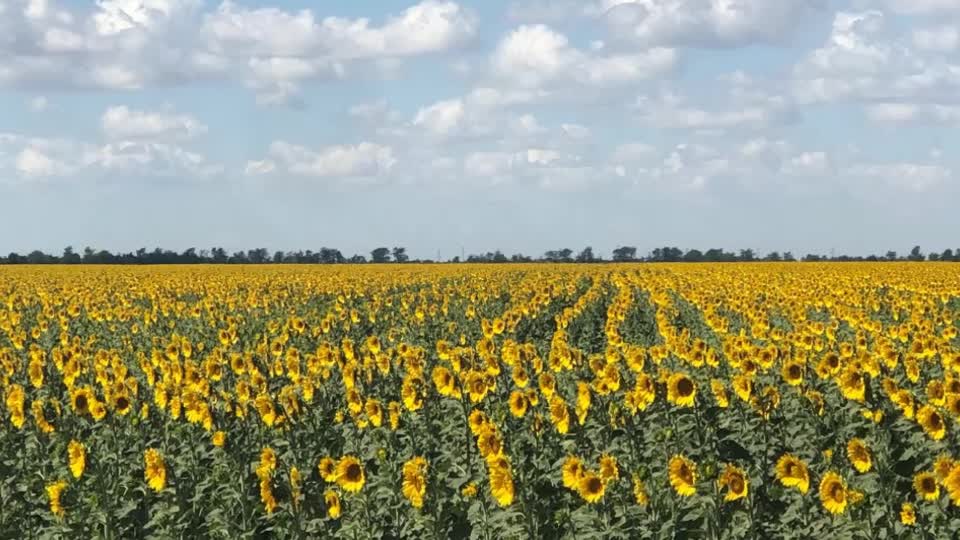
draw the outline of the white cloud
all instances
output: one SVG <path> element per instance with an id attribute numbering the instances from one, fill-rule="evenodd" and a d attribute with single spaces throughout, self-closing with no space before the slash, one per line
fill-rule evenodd
<path id="1" fill-rule="evenodd" d="M 364 142 L 354 145 L 333 145 L 315 150 L 283 141 L 275 141 L 270 146 L 268 154 L 275 165 L 269 165 L 271 171 L 276 168 L 295 175 L 322 177 L 337 177 L 343 179 L 381 176 L 389 172 L 398 162 L 391 147 L 368 142 Z M 268 166 L 262 165 L 253 165 L 253 172 L 260 172 Z"/>
<path id="2" fill-rule="evenodd" d="M 594 2 L 593 12 L 599 13 L 618 37 L 650 46 L 698 46 L 707 47 L 748 45 L 754 43 L 784 43 L 804 20 L 819 12 L 824 3 L 818 0 L 609 0 Z"/>
<path id="3" fill-rule="evenodd" d="M 941 13 L 960 13 L 960 4 L 954 0 L 885 0 L 886 4 L 895 11 L 900 13 L 918 15 L 925 15 Z"/>
<path id="4" fill-rule="evenodd" d="M 106 110 L 101 119 L 101 127 L 105 135 L 111 139 L 185 140 L 194 138 L 207 132 L 207 126 L 188 115 L 159 112 L 151 112 L 132 110 L 125 106 L 113 106 Z"/>
<path id="5" fill-rule="evenodd" d="M 449 135 L 459 128 L 465 117 L 465 109 L 463 101 L 459 99 L 452 99 L 438 102 L 427 107 L 421 108 L 417 113 L 413 121 L 413 126 L 422 127 L 432 134 L 437 135 Z"/>
<path id="6" fill-rule="evenodd" d="M 605 86 L 649 79 L 669 72 L 677 63 L 678 57 L 675 50 L 666 48 L 653 48 L 634 53 L 605 55 L 594 51 L 583 51 L 571 45 L 567 37 L 545 25 L 522 25 L 503 38 L 493 53 L 491 59 L 491 67 L 495 76 L 519 88 L 534 89 L 552 84 L 575 83 L 588 86 Z"/>
<path id="7" fill-rule="evenodd" d="M 878 123 L 896 124 L 915 123 L 946 124 L 960 124 L 960 106 L 931 105 L 903 103 L 881 103 L 867 106 L 866 111 L 869 119 Z"/>
<path id="8" fill-rule="evenodd" d="M 50 176 L 63 173 L 65 168 L 37 149 L 32 147 L 27 147 L 20 151 L 15 160 L 15 169 L 20 173 L 26 176 Z"/>
<path id="9" fill-rule="evenodd" d="M 848 175 L 865 181 L 874 188 L 877 181 L 892 187 L 913 192 L 925 192 L 934 189 L 952 179 L 953 173 L 951 169 L 938 165 L 910 163 L 894 163 L 892 164 L 860 164 L 851 166 L 844 172 Z"/>
<path id="10" fill-rule="evenodd" d="M 915 29 L 912 34 L 913 44 L 920 50 L 939 52 L 949 52 L 957 50 L 960 46 L 960 30 L 955 26 L 938 26 L 934 27 Z"/>

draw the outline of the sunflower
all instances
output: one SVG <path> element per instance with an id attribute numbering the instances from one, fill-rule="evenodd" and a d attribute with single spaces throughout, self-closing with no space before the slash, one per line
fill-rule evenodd
<path id="1" fill-rule="evenodd" d="M 908 526 L 913 526 L 916 522 L 916 515 L 914 505 L 908 502 L 904 502 L 901 507 L 900 514 L 900 519 L 902 525 Z"/>
<path id="2" fill-rule="evenodd" d="M 300 499 L 302 495 L 302 476 L 298 468 L 294 466 L 289 470 L 289 479 L 291 494 L 291 498 L 293 505 L 295 508 L 299 506 Z"/>
<path id="3" fill-rule="evenodd" d="M 414 508 L 422 508 L 424 499 L 426 493 L 427 481 L 428 464 L 425 458 L 418 456 L 407 461 L 402 468 L 402 483 L 401 492 Z"/>
<path id="4" fill-rule="evenodd" d="M 568 406 L 564 400 L 560 397 L 555 395 L 550 401 L 549 406 L 550 414 L 550 418 L 555 427 L 557 432 L 561 434 L 565 434 L 569 431 L 570 418 Z"/>
<path id="5" fill-rule="evenodd" d="M 684 497 L 696 494 L 696 464 L 685 456 L 681 455 L 675 455 L 669 461 L 668 468 L 669 482 L 677 494 Z"/>
<path id="6" fill-rule="evenodd" d="M 606 483 L 613 481 L 619 480 L 619 472 L 618 463 L 616 457 L 608 454 L 605 454 L 600 457 L 599 464 L 599 474 L 602 480 Z"/>
<path id="7" fill-rule="evenodd" d="M 684 407 L 693 407 L 696 395 L 696 386 L 692 379 L 684 373 L 679 372 L 671 375 L 668 380 L 667 384 L 668 388 L 667 394 L 667 398 L 669 402 L 677 406 Z"/>
<path id="8" fill-rule="evenodd" d="M 481 456 L 487 459 L 498 456 L 502 453 L 503 448 L 502 441 L 498 432 L 493 427 L 489 427 L 480 434 L 477 440 L 477 446 Z"/>
<path id="9" fill-rule="evenodd" d="M 371 424 L 375 427 L 381 427 L 383 420 L 383 408 L 379 400 L 370 398 L 365 402 L 364 411 Z"/>
<path id="10" fill-rule="evenodd" d="M 729 396 L 726 388 L 722 380 L 716 379 L 711 379 L 711 390 L 714 396 L 717 406 L 721 408 L 727 408 L 729 405 Z"/>
<path id="11" fill-rule="evenodd" d="M 793 360 L 784 364 L 781 370 L 781 374 L 785 382 L 792 386 L 799 386 L 803 381 L 803 376 L 804 372 L 803 365 L 800 361 Z"/>
<path id="12" fill-rule="evenodd" d="M 345 456 L 338 462 L 336 470 L 336 481 L 339 486 L 348 492 L 354 493 L 358 492 L 363 488 L 365 481 L 365 474 L 361 463 L 358 458 L 351 456 Z"/>
<path id="13" fill-rule="evenodd" d="M 525 415 L 528 407 L 528 401 L 524 392 L 517 390 L 515 390 L 510 394 L 509 401 L 510 412 L 514 417 L 521 418 Z"/>
<path id="14" fill-rule="evenodd" d="M 46 485 L 45 490 L 49 500 L 50 511 L 57 517 L 62 519 L 65 513 L 64 509 L 61 502 L 61 497 L 67 486 L 67 482 L 64 480 L 59 480 L 50 484 Z"/>
<path id="15" fill-rule="evenodd" d="M 475 497 L 478 491 L 476 483 L 472 482 L 468 482 L 461 490 L 461 494 L 464 498 L 469 499 Z"/>
<path id="16" fill-rule="evenodd" d="M 853 438 L 848 443 L 846 448 L 848 458 L 856 470 L 861 473 L 867 473 L 872 467 L 872 460 L 869 448 L 863 439 L 857 438 Z"/>
<path id="17" fill-rule="evenodd" d="M 341 505 L 340 498 L 337 492 L 333 490 L 327 490 L 324 494 L 324 501 L 327 507 L 327 514 L 330 519 L 339 519 L 341 512 Z"/>
<path id="18" fill-rule="evenodd" d="M 492 496 L 497 502 L 499 506 L 504 507 L 511 505 L 513 501 L 515 492 L 512 473 L 510 467 L 509 461 L 503 456 L 500 456 L 488 462 L 490 486 Z"/>
<path id="19" fill-rule="evenodd" d="M 924 471 L 915 475 L 913 481 L 914 488 L 918 496 L 924 500 L 929 501 L 936 501 L 940 495 L 940 487 L 938 484 L 936 475 L 932 472 Z"/>
<path id="20" fill-rule="evenodd" d="M 776 466 L 776 471 L 777 477 L 783 486 L 788 487 L 796 487 L 802 494 L 806 494 L 809 488 L 810 479 L 808 469 L 804 462 L 792 454 L 785 454 L 778 459 Z"/>
<path id="21" fill-rule="evenodd" d="M 955 506 L 960 506 L 960 464 L 955 464 L 947 475 L 943 482 L 944 487 L 948 493 L 951 500 Z"/>
<path id="22" fill-rule="evenodd" d="M 88 387 L 76 388 L 71 393 L 71 404 L 72 408 L 77 415 L 84 415 L 89 413 L 91 404 L 94 400 L 92 390 Z"/>
<path id="23" fill-rule="evenodd" d="M 583 425 L 588 414 L 591 404 L 591 398 L 590 385 L 585 382 L 581 381 L 577 383 L 577 394 L 575 408 L 579 425 Z"/>
<path id="24" fill-rule="evenodd" d="M 145 470 L 144 475 L 149 487 L 158 492 L 162 491 L 166 482 L 166 470 L 163 458 L 159 451 L 153 448 L 149 448 L 144 452 Z"/>
<path id="25" fill-rule="evenodd" d="M 727 489 L 724 501 L 734 501 L 746 497 L 748 493 L 749 480 L 744 470 L 728 463 L 718 480 L 718 487 Z"/>
<path id="26" fill-rule="evenodd" d="M 939 481 L 943 481 L 949 474 L 955 463 L 952 457 L 948 454 L 942 452 L 935 461 L 933 467 Z"/>
<path id="27" fill-rule="evenodd" d="M 318 471 L 322 479 L 327 482 L 336 482 L 336 472 L 337 466 L 336 461 L 330 457 L 324 456 L 319 462 L 318 467 Z"/>
<path id="28" fill-rule="evenodd" d="M 80 442 L 76 440 L 71 440 L 67 449 L 69 468 L 74 478 L 79 479 L 82 475 L 84 471 L 86 462 L 86 455 L 85 446 Z"/>
<path id="29" fill-rule="evenodd" d="M 470 414 L 468 420 L 469 427 L 474 436 L 479 436 L 485 427 L 489 422 L 487 415 L 482 411 L 475 409 Z"/>
<path id="30" fill-rule="evenodd" d="M 580 496 L 589 504 L 593 504 L 599 501 L 603 498 L 605 491 L 605 484 L 601 477 L 595 473 L 588 472 L 583 475 L 578 484 L 577 489 Z"/>
<path id="31" fill-rule="evenodd" d="M 577 456 L 568 456 L 565 460 L 562 466 L 562 480 L 565 487 L 572 490 L 578 489 L 580 480 L 586 472 L 582 462 Z"/>
<path id="32" fill-rule="evenodd" d="M 934 440 L 942 440 L 946 434 L 946 426 L 941 415 L 936 409 L 929 405 L 923 405 L 917 412 L 917 421 L 929 437 Z"/>
<path id="33" fill-rule="evenodd" d="M 633 489 L 634 499 L 637 505 L 642 506 L 646 506 L 649 502 L 649 497 L 646 492 L 645 486 L 639 475 L 633 475 Z"/>
<path id="34" fill-rule="evenodd" d="M 219 448 L 224 446 L 226 441 L 226 436 L 225 432 L 218 430 L 212 434 L 212 445 Z"/>
<path id="35" fill-rule="evenodd" d="M 846 484 L 842 477 L 834 471 L 828 471 L 821 481 L 819 488 L 819 496 L 824 509 L 833 514 L 841 514 L 845 511 L 848 501 L 848 492 Z"/>
<path id="36" fill-rule="evenodd" d="M 44 433 L 51 433 L 56 430 L 53 425 L 47 421 L 44 411 L 43 401 L 36 399 L 31 404 L 31 408 L 35 423 L 40 431 Z"/>
<path id="37" fill-rule="evenodd" d="M 737 375 L 732 382 L 734 392 L 741 401 L 749 402 L 752 394 L 753 382 L 751 378 L 747 375 Z"/>
<path id="38" fill-rule="evenodd" d="M 439 394 L 446 397 L 454 397 L 459 399 L 460 393 L 456 386 L 456 381 L 453 375 L 449 369 L 443 366 L 438 366 L 433 369 L 432 375 L 432 379 Z"/>

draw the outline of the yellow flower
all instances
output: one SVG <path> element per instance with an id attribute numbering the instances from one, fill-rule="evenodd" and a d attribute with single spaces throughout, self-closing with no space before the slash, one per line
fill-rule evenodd
<path id="1" fill-rule="evenodd" d="M 633 493 L 636 504 L 640 506 L 645 506 L 650 502 L 643 482 L 638 475 L 633 475 Z"/>
<path id="2" fill-rule="evenodd" d="M 361 462 L 354 456 L 345 456 L 338 462 L 336 472 L 336 481 L 338 485 L 346 491 L 352 493 L 357 493 L 363 488 L 365 481 L 365 474 Z"/>
<path id="3" fill-rule="evenodd" d="M 65 512 L 61 502 L 61 498 L 62 494 L 67 487 L 67 482 L 63 480 L 59 480 L 47 485 L 45 489 L 49 500 L 50 512 L 59 518 L 63 518 Z"/>
<path id="4" fill-rule="evenodd" d="M 820 499 L 824 509 L 833 514 L 841 514 L 846 510 L 848 499 L 848 492 L 846 484 L 842 477 L 834 471 L 828 471 L 824 476 L 820 483 L 819 490 Z"/>
<path id="5" fill-rule="evenodd" d="M 583 499 L 588 503 L 593 504 L 600 501 L 603 497 L 605 492 L 605 484 L 600 476 L 592 472 L 587 472 L 580 480 L 578 486 L 578 492 Z"/>
<path id="6" fill-rule="evenodd" d="M 696 494 L 696 464 L 686 457 L 682 455 L 675 455 L 669 460 L 668 469 L 669 482 L 677 494 L 684 497 Z"/>
<path id="7" fill-rule="evenodd" d="M 294 507 L 298 507 L 300 499 L 302 495 L 302 477 L 298 468 L 294 466 L 290 468 L 289 477 L 291 493 L 291 497 Z"/>
<path id="8" fill-rule="evenodd" d="M 673 404 L 682 407 L 691 407 L 695 404 L 696 390 L 696 386 L 692 379 L 684 373 L 674 373 L 669 377 L 667 385 L 668 389 L 667 396 L 668 401 Z"/>
<path id="9" fill-rule="evenodd" d="M 864 440 L 859 438 L 852 438 L 847 445 L 847 454 L 848 458 L 856 470 L 861 473 L 867 473 L 872 467 L 872 460 L 870 451 Z"/>
<path id="10" fill-rule="evenodd" d="M 900 516 L 900 520 L 903 525 L 908 526 L 913 526 L 916 522 L 916 515 L 914 505 L 908 502 L 904 502 L 901 507 Z"/>
<path id="11" fill-rule="evenodd" d="M 428 465 L 426 459 L 418 456 L 411 459 L 404 464 L 402 470 L 402 484 L 401 491 L 403 495 L 411 504 L 414 508 L 421 508 L 426 494 Z"/>
<path id="12" fill-rule="evenodd" d="M 500 456 L 491 461 L 488 461 L 489 475 L 492 496 L 497 502 L 499 506 L 504 507 L 511 505 L 513 501 L 515 492 L 512 473 L 509 462 L 504 456 Z"/>
<path id="13" fill-rule="evenodd" d="M 340 518 L 341 514 L 341 505 L 340 498 L 337 492 L 333 490 L 327 490 L 324 494 L 324 501 L 327 507 L 327 513 L 328 517 L 335 520 Z"/>
<path id="14" fill-rule="evenodd" d="M 572 490 L 577 490 L 581 479 L 585 473 L 585 469 L 581 460 L 575 456 L 568 456 L 565 460 L 562 467 L 562 480 L 565 487 Z"/>
<path id="15" fill-rule="evenodd" d="M 509 400 L 509 405 L 511 413 L 514 417 L 521 418 L 525 415 L 528 407 L 528 401 L 524 392 L 515 389 L 511 394 Z"/>
<path id="16" fill-rule="evenodd" d="M 790 454 L 786 454 L 780 457 L 776 465 L 776 472 L 778 480 L 786 487 L 796 487 L 802 494 L 806 494 L 809 488 L 810 479 L 808 470 L 806 464 L 801 460 L 795 456 Z"/>
<path id="17" fill-rule="evenodd" d="M 746 497 L 748 493 L 749 480 L 744 470 L 728 463 L 718 480 L 718 484 L 721 489 L 726 488 L 725 501 L 734 501 Z"/>
<path id="18" fill-rule="evenodd" d="M 802 363 L 797 361 L 789 361 L 784 364 L 781 371 L 781 374 L 785 382 L 792 386 L 799 386 L 803 381 L 803 375 L 804 369 Z"/>
<path id="19" fill-rule="evenodd" d="M 67 449 L 69 466 L 71 473 L 75 479 L 79 479 L 82 475 L 84 471 L 86 462 L 86 453 L 85 446 L 80 442 L 76 440 L 71 440 Z"/>
<path id="20" fill-rule="evenodd" d="M 946 425 L 941 415 L 936 409 L 929 405 L 923 405 L 917 412 L 917 421 L 929 437 L 934 440 L 942 440 L 946 434 Z"/>
<path id="21" fill-rule="evenodd" d="M 163 458 L 159 451 L 153 448 L 150 448 L 145 451 L 144 457 L 145 463 L 145 478 L 150 488 L 157 492 L 162 491 L 166 482 L 166 470 Z"/>
<path id="22" fill-rule="evenodd" d="M 605 454 L 600 457 L 599 464 L 599 474 L 602 480 L 606 483 L 620 479 L 619 478 L 619 472 L 618 463 L 616 457 L 608 454 Z"/>
<path id="23" fill-rule="evenodd" d="M 914 475 L 913 486 L 918 496 L 924 500 L 929 501 L 936 501 L 940 495 L 940 487 L 938 484 L 936 475 L 928 471 L 924 471 Z"/>
<path id="24" fill-rule="evenodd" d="M 465 498 L 469 499 L 474 497 L 477 493 L 477 485 L 473 482 L 468 482 L 461 490 L 461 495 Z"/>
<path id="25" fill-rule="evenodd" d="M 943 484 L 952 502 L 956 506 L 960 506 L 960 464 L 955 464 L 944 480 Z"/>
<path id="26" fill-rule="evenodd" d="M 322 457 L 318 465 L 318 470 L 322 479 L 327 482 L 336 482 L 337 466 L 336 461 L 329 457 Z"/>
<path id="27" fill-rule="evenodd" d="M 212 445 L 219 448 L 224 446 L 226 441 L 226 436 L 225 432 L 221 431 L 215 431 L 212 436 Z"/>

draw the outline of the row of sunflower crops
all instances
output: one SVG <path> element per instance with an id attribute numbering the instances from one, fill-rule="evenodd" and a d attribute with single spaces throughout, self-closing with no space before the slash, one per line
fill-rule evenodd
<path id="1" fill-rule="evenodd" d="M 952 538 L 960 528 L 960 270 L 955 264 L 840 264 L 610 265 L 452 265 L 225 267 L 0 267 L 0 369 L 3 412 L 0 433 L 0 537 L 5 538 L 895 538 Z"/>

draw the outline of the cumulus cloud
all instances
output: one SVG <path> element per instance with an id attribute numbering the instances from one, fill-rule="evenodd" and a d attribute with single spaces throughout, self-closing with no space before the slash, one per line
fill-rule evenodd
<path id="1" fill-rule="evenodd" d="M 78 87 L 129 90 L 209 79 L 242 80 L 255 91 L 261 103 L 291 103 L 298 100 L 302 81 L 342 78 L 352 63 L 368 61 L 382 68 L 386 59 L 421 55 L 453 48 L 476 35 L 476 16 L 453 1 L 424 0 L 377 24 L 366 18 L 319 17 L 310 9 L 287 11 L 273 7 L 247 8 L 227 0 L 211 11 L 206 11 L 203 0 L 100 0 L 86 10 L 49 0 L 5 0 L 0 18 L 0 59 L 0 86 L 65 88 Z"/>
<path id="2" fill-rule="evenodd" d="M 354 145 L 332 145 L 315 150 L 302 146 L 283 141 L 275 141 L 269 146 L 268 160 L 248 162 L 246 168 L 247 174 L 264 174 L 280 171 L 295 175 L 315 177 L 347 179 L 375 177 L 383 175 L 391 171 L 398 161 L 394 154 L 393 148 L 374 143 L 364 142 Z"/>
<path id="3" fill-rule="evenodd" d="M 183 140 L 188 140 L 206 133 L 208 128 L 190 115 L 160 112 L 151 112 L 132 110 L 125 106 L 114 106 L 108 108 L 101 117 L 101 129 L 109 139 Z"/>
<path id="4" fill-rule="evenodd" d="M 501 40 L 491 57 L 491 68 L 495 76 L 519 88 L 533 89 L 555 84 L 576 84 L 600 87 L 644 80 L 665 74 L 674 68 L 678 59 L 676 51 L 670 48 L 656 47 L 636 52 L 617 54 L 607 54 L 595 51 L 584 51 L 573 46 L 565 35 L 545 25 L 521 25 Z"/>

